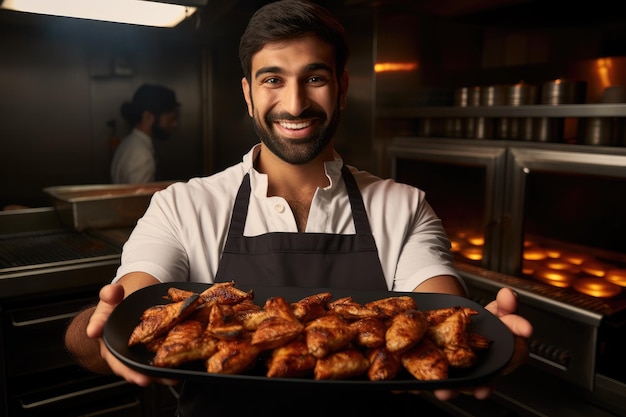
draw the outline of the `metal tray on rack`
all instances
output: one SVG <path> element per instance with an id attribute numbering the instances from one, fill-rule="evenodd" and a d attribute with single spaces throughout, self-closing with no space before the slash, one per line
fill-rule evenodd
<path id="1" fill-rule="evenodd" d="M 54 206 L 63 225 L 81 231 L 89 229 L 99 229 L 130 226 L 134 226 L 136 222 L 144 213 L 147 208 L 154 193 L 167 187 L 173 182 L 153 182 L 141 184 L 128 184 L 116 185 L 106 184 L 67 186 L 57 186 L 44 188 L 44 192 L 50 195 Z"/>

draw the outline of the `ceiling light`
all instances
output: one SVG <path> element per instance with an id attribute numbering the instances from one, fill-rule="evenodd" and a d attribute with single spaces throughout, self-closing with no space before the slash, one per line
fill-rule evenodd
<path id="1" fill-rule="evenodd" d="M 104 21 L 162 27 L 173 27 L 177 25 L 183 20 L 193 14 L 197 8 L 173 4 L 150 1 L 134 0 L 10 0 L 4 0 L 0 8 L 24 12 Z"/>

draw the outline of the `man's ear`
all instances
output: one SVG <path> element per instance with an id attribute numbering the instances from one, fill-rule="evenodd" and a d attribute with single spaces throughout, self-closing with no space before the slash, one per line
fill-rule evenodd
<path id="1" fill-rule="evenodd" d="M 247 105 L 249 117 L 253 117 L 254 113 L 253 112 L 253 104 L 251 96 L 250 85 L 246 77 L 243 77 L 241 81 L 242 89 L 245 100 Z"/>
<path id="2" fill-rule="evenodd" d="M 344 69 L 344 71 L 340 79 L 340 102 L 339 100 L 340 105 L 340 109 L 342 109 L 342 110 L 346 107 L 347 101 L 347 95 L 349 83 L 349 74 L 347 69 Z"/>

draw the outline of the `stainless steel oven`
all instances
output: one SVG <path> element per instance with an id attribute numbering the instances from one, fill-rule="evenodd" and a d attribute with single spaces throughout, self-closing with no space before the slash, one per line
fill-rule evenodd
<path id="1" fill-rule="evenodd" d="M 520 295 L 522 303 L 520 311 L 532 321 L 536 330 L 530 342 L 531 359 L 523 369 L 505 378 L 495 398 L 519 415 L 561 415 L 552 410 L 555 403 L 569 401 L 568 408 L 577 403 L 571 415 L 624 415 L 626 409 L 626 370 L 619 357 L 626 348 L 621 336 L 626 332 L 626 284 L 623 278 L 626 254 L 626 206 L 620 196 L 626 185 L 626 149 L 510 141 L 404 137 L 392 140 L 388 149 L 390 177 L 425 189 L 427 199 L 442 219 L 451 240 L 458 269 L 468 283 L 471 297 L 487 303 L 502 286 L 512 286 Z"/>

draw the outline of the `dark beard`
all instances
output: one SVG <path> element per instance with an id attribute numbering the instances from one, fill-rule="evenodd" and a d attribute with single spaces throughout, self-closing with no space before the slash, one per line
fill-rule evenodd
<path id="1" fill-rule="evenodd" d="M 303 119 L 315 117 L 324 120 L 326 115 L 320 112 L 306 111 L 297 117 L 282 114 L 280 115 L 269 115 L 265 117 L 265 122 L 267 129 L 259 122 L 259 118 L 255 115 L 253 124 L 256 132 L 260 139 L 269 149 L 273 153 L 286 162 L 296 165 L 306 164 L 316 158 L 328 145 L 331 141 L 337 129 L 339 121 L 339 110 L 335 110 L 327 126 L 322 126 L 312 135 L 307 138 L 300 139 L 297 144 L 289 143 L 282 140 L 280 136 L 276 135 L 273 129 L 274 121 L 278 119 L 296 121 Z"/>
<path id="2" fill-rule="evenodd" d="M 170 132 L 167 131 L 160 127 L 160 116 L 157 116 L 154 121 L 151 130 L 153 138 L 157 140 L 167 140 L 170 136 Z"/>

